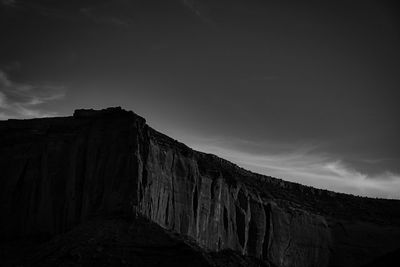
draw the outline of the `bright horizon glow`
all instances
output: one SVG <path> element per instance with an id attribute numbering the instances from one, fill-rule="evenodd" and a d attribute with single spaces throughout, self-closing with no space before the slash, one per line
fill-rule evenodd
<path id="1" fill-rule="evenodd" d="M 224 147 L 217 142 L 209 142 L 205 143 L 193 143 L 187 144 L 192 148 L 202 152 L 214 154 L 220 157 L 228 160 L 248 170 L 265 175 L 321 189 L 361 196 L 373 197 L 391 199 L 400 199 L 400 175 L 388 172 L 385 172 L 375 176 L 370 176 L 360 172 L 344 164 L 340 159 L 336 159 L 324 154 L 319 154 L 301 150 L 284 153 L 271 153 L 257 154 L 246 152 L 231 148 Z"/>

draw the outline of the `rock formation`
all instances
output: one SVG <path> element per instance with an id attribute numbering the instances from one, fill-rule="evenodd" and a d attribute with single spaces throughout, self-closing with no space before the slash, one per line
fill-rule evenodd
<path id="1" fill-rule="evenodd" d="M 143 216 L 167 230 L 188 238 L 207 251 L 222 252 L 231 250 L 243 255 L 257 258 L 273 266 L 361 266 L 400 247 L 400 202 L 395 200 L 370 199 L 320 190 L 247 171 L 221 158 L 196 151 L 150 128 L 140 116 L 117 107 L 100 111 L 88 110 L 76 110 L 73 117 L 0 121 L 0 177 L 2 185 L 0 189 L 0 236 L 3 241 L 31 237 L 46 239 L 56 236 L 92 219 L 111 215 Z"/>

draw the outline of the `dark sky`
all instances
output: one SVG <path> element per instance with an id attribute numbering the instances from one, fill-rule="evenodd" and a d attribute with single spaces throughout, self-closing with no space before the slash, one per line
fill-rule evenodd
<path id="1" fill-rule="evenodd" d="M 0 119 L 71 115 L 75 108 L 103 108 L 111 106 L 121 106 L 146 118 L 151 126 L 199 150 L 216 154 L 254 171 L 321 188 L 360 195 L 400 198 L 400 129 L 399 124 L 400 104 L 400 35 L 399 9 L 390 1 L 362 0 L 358 1 L 342 0 L 335 1 L 201 0 L 140 1 L 116 0 L 45 1 L 41 0 L 0 0 Z"/>

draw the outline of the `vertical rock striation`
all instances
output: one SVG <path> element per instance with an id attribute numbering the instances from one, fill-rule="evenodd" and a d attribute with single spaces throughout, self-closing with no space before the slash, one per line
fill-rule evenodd
<path id="1" fill-rule="evenodd" d="M 213 155 L 198 152 L 148 127 L 143 118 L 119 108 L 111 108 L 101 111 L 77 110 L 72 117 L 0 122 L 0 177 L 2 185 L 0 189 L 0 235 L 2 239 L 32 236 L 52 236 L 65 231 L 93 217 L 119 213 L 129 216 L 140 213 L 165 228 L 194 239 L 200 246 L 213 251 L 231 249 L 269 262 L 277 266 L 345 266 L 346 253 L 353 255 L 352 248 L 361 256 L 352 258 L 352 265 L 357 266 L 394 248 L 395 240 L 400 237 L 399 202 L 383 201 L 359 198 L 311 188 L 252 173 Z M 348 238 L 345 229 L 351 225 L 347 216 L 354 213 L 359 221 L 365 221 L 365 228 L 358 228 L 362 235 L 364 229 L 370 233 L 372 243 L 380 238 L 386 242 L 367 249 L 362 248 L 363 239 L 358 237 Z M 391 217 L 391 223 L 386 223 L 386 230 L 381 230 L 383 222 L 377 223 L 376 219 L 384 220 L 385 214 L 398 214 Z M 366 206 L 376 213 L 373 219 L 362 209 Z M 348 213 L 340 207 L 349 200 Z M 344 246 L 347 241 L 353 248 Z M 378 213 L 385 206 L 386 212 Z"/>
<path id="2" fill-rule="evenodd" d="M 191 150 L 151 130 L 148 158 L 145 165 L 147 177 L 146 183 L 141 185 L 139 189 L 143 198 L 139 201 L 141 213 L 166 228 L 194 238 L 201 245 L 212 250 L 233 249 L 249 255 L 271 261 L 279 266 L 327 266 L 329 258 L 329 248 L 331 244 L 330 232 L 327 223 L 323 217 L 298 209 L 280 206 L 272 199 L 262 198 L 257 190 L 248 187 L 240 182 L 241 177 L 236 177 L 230 168 L 238 168 L 212 155 L 202 154 Z"/>

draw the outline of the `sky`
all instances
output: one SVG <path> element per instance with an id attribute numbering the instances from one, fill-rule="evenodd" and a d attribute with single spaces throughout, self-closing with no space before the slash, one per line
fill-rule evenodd
<path id="1" fill-rule="evenodd" d="M 78 108 L 101 108 L 120 106 L 144 117 L 150 126 L 198 150 L 218 155 L 252 171 L 324 189 L 364 196 L 400 199 L 400 104 L 400 14 L 395 2 L 367 0 L 308 1 L 266 0 L 135 0 L 73 0 L 67 1 L 35 0 L 0 0 L 0 119 L 69 116 Z"/>

